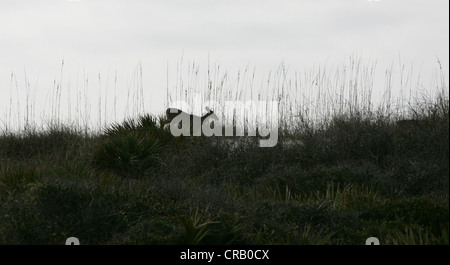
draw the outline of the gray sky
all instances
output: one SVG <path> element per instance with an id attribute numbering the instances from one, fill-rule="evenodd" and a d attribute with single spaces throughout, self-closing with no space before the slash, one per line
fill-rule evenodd
<path id="1" fill-rule="evenodd" d="M 143 83 L 146 96 L 146 109 L 155 113 L 162 109 L 167 79 L 167 63 L 172 74 L 182 54 L 186 61 L 196 62 L 205 69 L 208 59 L 232 73 L 249 65 L 264 76 L 268 71 L 276 69 L 282 61 L 291 69 L 301 72 L 317 64 L 340 65 L 351 55 L 356 53 L 368 60 L 376 60 L 381 71 L 399 58 L 407 65 L 414 64 L 422 76 L 429 76 L 436 70 L 438 57 L 444 69 L 445 76 L 448 81 L 449 53 L 449 0 L 382 0 L 378 1 L 358 0 L 206 0 L 96 0 L 69 1 L 65 0 L 0 0 L 0 120 L 4 120 L 9 108 L 11 90 L 16 91 L 18 86 L 21 96 L 26 89 L 25 76 L 36 95 L 36 109 L 49 105 L 39 95 L 47 94 L 54 81 L 60 79 L 61 62 L 64 58 L 63 87 L 76 87 L 83 72 L 91 79 L 90 89 L 95 90 L 96 77 L 100 74 L 105 81 L 107 75 L 116 76 L 121 90 L 132 82 L 133 72 L 140 61 L 143 67 Z M 11 85 L 11 73 L 15 74 L 18 84 Z"/>

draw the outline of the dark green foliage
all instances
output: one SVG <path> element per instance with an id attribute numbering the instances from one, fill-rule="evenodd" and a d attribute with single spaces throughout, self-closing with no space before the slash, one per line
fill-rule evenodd
<path id="1" fill-rule="evenodd" d="M 110 128 L 106 129 L 106 134 L 105 139 L 95 146 L 93 153 L 92 165 L 98 171 L 106 171 L 117 174 L 121 176 L 140 176 L 145 175 L 147 170 L 155 167 L 159 165 L 159 156 L 165 144 L 171 140 L 170 135 L 157 126 L 157 120 L 150 115 L 140 116 L 137 122 L 131 119 L 124 121 L 123 124 L 113 124 Z"/>
<path id="2" fill-rule="evenodd" d="M 160 141 L 153 135 L 141 135 L 138 133 L 129 133 L 125 135 L 117 135 L 109 136 L 102 144 L 97 147 L 93 154 L 93 166 L 99 170 L 108 170 L 122 176 L 139 176 L 145 174 L 145 170 L 158 165 L 158 155 L 162 148 Z"/>
<path id="3" fill-rule="evenodd" d="M 448 207 L 443 206 L 441 202 L 437 202 L 428 198 L 422 198 L 403 199 L 394 201 L 390 201 L 365 210 L 365 213 L 361 215 L 361 218 L 375 220 L 384 220 L 388 222 L 394 222 L 392 221 L 402 222 L 409 224 L 417 224 L 428 229 L 433 233 L 436 234 L 440 233 L 443 224 L 449 223 L 449 211 Z"/>
<path id="4" fill-rule="evenodd" d="M 62 127 L 60 128 L 51 128 L 47 131 L 42 132 L 34 131 L 28 131 L 19 135 L 5 134 L 0 137 L 0 156 L 5 158 L 17 160 L 24 160 L 31 159 L 35 157 L 47 157 L 56 158 L 63 154 L 66 156 L 73 156 L 78 155 L 77 151 L 85 142 L 85 137 L 82 133 L 74 131 L 66 127 Z"/>
<path id="5" fill-rule="evenodd" d="M 245 137 L 235 138 L 180 137 L 175 138 L 161 128 L 164 120 L 147 115 L 112 125 L 101 135 L 88 135 L 65 128 L 53 129 L 46 132 L 31 132 L 18 135 L 6 134 L 0 136 L 0 244 L 64 244 L 66 237 L 77 236 L 83 244 L 364 244 L 368 237 L 377 236 L 383 244 L 448 244 L 449 204 L 448 99 L 427 105 L 419 104 L 413 115 L 407 119 L 367 115 L 352 115 L 335 117 L 314 130 L 311 126 L 295 131 L 280 131 L 279 144 L 272 148 L 259 148 L 257 139 Z"/>

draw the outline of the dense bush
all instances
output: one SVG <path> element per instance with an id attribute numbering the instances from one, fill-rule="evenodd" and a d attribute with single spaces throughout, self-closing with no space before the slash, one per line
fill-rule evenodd
<path id="1" fill-rule="evenodd" d="M 405 123 L 399 118 L 352 115 L 335 117 L 317 128 L 308 127 L 303 130 L 280 132 L 279 144 L 272 148 L 260 148 L 256 139 L 244 137 L 237 139 L 194 137 L 175 138 L 161 128 L 161 121 L 148 115 L 111 125 L 100 135 L 90 135 L 63 128 L 40 133 L 6 134 L 0 136 L 0 244 L 62 244 L 68 236 L 77 236 L 83 244 L 364 244 L 366 237 L 378 236 L 383 244 L 448 244 L 449 206 L 448 98 L 445 104 L 419 105 L 419 109 Z"/>
<path id="2" fill-rule="evenodd" d="M 123 124 L 114 124 L 109 128 L 106 129 L 106 134 L 103 140 L 98 143 L 94 148 L 92 156 L 92 165 L 98 172 L 105 171 L 123 176 L 141 176 L 145 175 L 147 170 L 159 165 L 159 156 L 166 143 L 171 141 L 170 134 L 164 131 L 158 126 L 156 118 L 148 115 L 139 117 L 137 122 L 131 119 L 124 121 Z"/>

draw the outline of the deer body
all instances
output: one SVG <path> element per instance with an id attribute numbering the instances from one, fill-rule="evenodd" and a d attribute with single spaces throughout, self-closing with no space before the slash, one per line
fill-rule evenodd
<path id="1" fill-rule="evenodd" d="M 174 130 L 181 129 L 182 131 L 181 133 L 184 135 L 192 133 L 193 136 L 201 136 L 201 129 L 204 122 L 206 120 L 210 117 L 211 118 L 218 118 L 213 114 L 215 113 L 206 106 L 207 114 L 200 116 L 202 117 L 191 114 L 185 112 L 179 109 L 173 108 L 168 108 L 166 111 L 166 115 L 168 122 L 164 127 L 165 130 L 171 130 L 172 134 L 174 134 Z M 187 128 L 185 127 L 187 122 L 189 123 Z"/>

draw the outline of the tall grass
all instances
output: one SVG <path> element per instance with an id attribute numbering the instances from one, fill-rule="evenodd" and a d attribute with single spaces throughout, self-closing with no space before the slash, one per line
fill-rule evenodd
<path id="1" fill-rule="evenodd" d="M 238 145 L 216 138 L 175 138 L 162 129 L 165 117 L 140 113 L 145 107 L 143 103 L 142 66 L 138 67 L 128 91 L 126 116 L 134 116 L 110 123 L 113 112 L 107 107 L 117 105 L 116 98 L 106 98 L 112 90 L 108 77 L 98 76 L 98 98 L 91 104 L 86 91 L 95 84 L 83 74 L 82 86 L 74 89 L 76 96 L 65 94 L 64 64 L 49 98 L 49 107 L 54 115 L 45 126 L 32 127 L 38 109 L 30 105 L 24 113 L 21 108 L 34 102 L 31 86 L 28 101 L 14 101 L 18 95 L 12 95 L 6 117 L 18 117 L 16 121 L 6 120 L 3 132 L 0 136 L 0 244 L 63 244 L 68 236 L 77 236 L 83 244 L 364 244 L 368 237 L 377 236 L 383 244 L 448 244 L 449 205 L 448 98 L 447 86 L 442 79 L 436 79 L 434 92 L 415 95 L 416 83 L 411 74 L 402 72 L 400 86 L 395 83 L 393 70 L 386 73 L 384 96 L 376 105 L 374 77 L 375 62 L 366 67 L 362 60 L 351 57 L 348 65 L 335 68 L 318 67 L 305 74 L 291 74 L 284 65 L 260 82 L 255 71 L 246 69 L 233 78 L 217 66 L 207 68 L 203 77 L 198 65 L 188 64 L 188 77 L 182 74 L 183 64 L 179 63 L 177 77 L 169 80 L 166 95 L 169 101 L 184 100 L 193 104 L 197 91 L 205 99 L 214 100 L 219 104 L 215 107 L 220 113 L 220 103 L 229 100 L 279 100 L 281 141 L 273 148 L 261 148 L 246 136 Z M 63 111 L 64 99 L 75 103 Z M 91 120 L 88 113 L 96 113 L 102 120 Z M 12 91 L 16 94 L 21 88 L 13 82 Z M 405 100 L 396 100 L 399 95 L 408 95 Z"/>
<path id="2" fill-rule="evenodd" d="M 106 73 L 87 73 L 85 69 L 78 67 L 75 74 L 67 69 L 68 62 L 62 60 L 57 76 L 51 84 L 40 84 L 38 79 L 34 81 L 29 80 L 26 70 L 22 76 L 12 71 L 9 95 L 9 100 L 0 99 L 2 115 L 0 119 L 2 126 L 0 130 L 5 133 L 10 132 L 25 132 L 29 130 L 42 131 L 65 126 L 91 134 L 99 133 L 112 122 L 117 122 L 127 117 L 135 117 L 140 114 L 144 114 L 145 108 L 145 100 L 143 82 L 143 67 L 140 62 L 130 75 L 129 80 L 121 80 L 116 70 L 113 74 L 110 68 Z M 123 89 L 118 88 L 119 84 L 123 85 Z"/>
<path id="3" fill-rule="evenodd" d="M 374 119 L 378 117 L 384 117 L 394 120 L 415 118 L 412 109 L 416 109 L 416 104 L 422 99 L 426 102 L 440 98 L 448 98 L 448 88 L 444 79 L 444 70 L 439 68 L 428 81 L 426 89 L 420 73 L 416 73 L 413 65 L 409 69 L 400 60 L 386 69 L 378 69 L 377 61 L 365 61 L 359 56 L 351 56 L 341 65 L 336 66 L 318 65 L 303 72 L 293 71 L 282 63 L 275 71 L 269 73 L 265 76 L 248 67 L 237 71 L 233 76 L 218 65 L 212 65 L 208 64 L 202 75 L 201 67 L 195 63 L 184 63 L 183 58 L 177 63 L 176 78 L 169 80 L 166 89 L 167 103 L 182 101 L 192 107 L 191 112 L 199 116 L 203 110 L 196 104 L 198 97 L 204 102 L 213 101 L 216 105 L 211 106 L 219 116 L 223 114 L 225 101 L 278 101 L 278 119 L 281 123 L 279 128 L 286 129 L 292 129 L 307 126 L 316 128 L 322 124 L 329 122 L 335 117 L 344 116 L 353 116 Z M 437 65 L 441 66 L 438 60 Z"/>
<path id="4" fill-rule="evenodd" d="M 8 99 L 3 99 L 2 131 L 44 130 L 65 125 L 90 133 L 99 133 L 112 122 L 119 122 L 127 118 L 145 114 L 149 107 L 147 103 L 151 97 L 158 96 L 168 106 L 177 101 L 186 102 L 193 108 L 189 111 L 199 116 L 203 110 L 194 102 L 199 96 L 202 102 L 214 101 L 216 106 L 210 106 L 217 114 L 223 115 L 225 101 L 278 101 L 280 128 L 285 129 L 301 128 L 307 126 L 317 127 L 324 122 L 343 115 L 370 116 L 375 119 L 377 115 L 394 119 L 411 118 L 420 114 L 411 112 L 421 100 L 425 102 L 439 98 L 448 98 L 448 94 L 444 71 L 438 61 L 436 71 L 426 80 L 411 66 L 404 65 L 401 60 L 395 61 L 388 69 L 383 69 L 373 60 L 364 60 L 362 56 L 352 55 L 340 65 L 319 65 L 303 70 L 292 70 L 282 62 L 274 71 L 266 73 L 259 72 L 255 67 L 248 66 L 232 74 L 218 64 L 207 63 L 206 67 L 194 62 L 186 62 L 182 57 L 177 63 L 175 69 L 167 67 L 167 84 L 165 93 L 144 87 L 144 67 L 140 62 L 131 74 L 129 80 L 125 80 L 110 69 L 103 73 L 86 73 L 86 69 L 77 69 L 75 79 L 68 71 L 68 62 L 62 61 L 58 73 L 51 86 L 30 80 L 26 71 L 22 75 L 12 72 Z M 237 115 L 243 112 L 237 110 Z M 48 86 L 47 90 L 41 86 Z"/>

